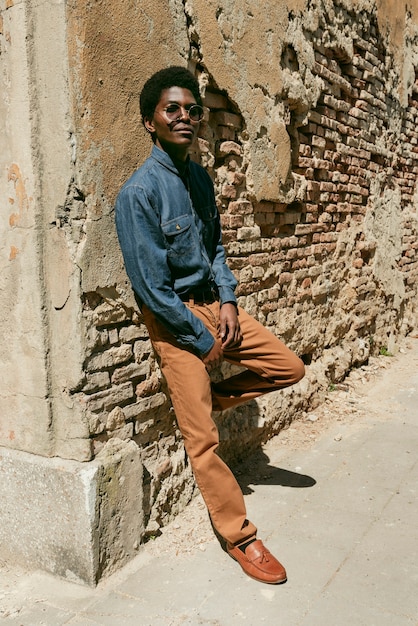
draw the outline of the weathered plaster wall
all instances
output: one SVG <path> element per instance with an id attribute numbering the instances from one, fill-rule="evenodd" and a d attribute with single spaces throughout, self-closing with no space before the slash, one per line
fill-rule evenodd
<path id="1" fill-rule="evenodd" d="M 29 559 L 92 582 L 131 557 L 144 537 L 155 533 L 189 501 L 195 487 L 165 386 L 125 274 L 113 224 L 113 204 L 119 186 L 148 155 L 150 143 L 139 122 L 138 93 L 149 74 L 169 64 L 187 64 L 199 77 L 207 111 L 194 154 L 213 176 L 229 264 L 239 280 L 239 303 L 288 343 L 308 364 L 308 376 L 295 387 L 217 417 L 221 435 L 221 454 L 234 463 L 321 399 L 328 386 L 383 347 L 395 351 L 398 339 L 417 324 L 417 181 L 418 166 L 417 1 L 394 5 L 390 0 L 330 0 L 256 3 L 243 0 L 146 0 L 115 4 L 105 0 L 54 0 L 38 3 L 2 0 L 0 18 L 0 101 L 1 291 L 3 296 L 0 314 L 5 346 L 0 367 L 0 446 L 45 456 L 37 489 L 50 471 L 59 483 L 63 466 L 68 476 L 82 477 L 91 502 L 78 521 L 89 550 L 84 563 L 64 562 L 60 525 L 70 524 L 66 503 L 56 521 L 57 545 L 46 556 L 34 547 Z M 2 528 L 2 544 L 18 546 L 14 516 Z M 80 465 L 56 465 L 46 457 L 73 459 Z M 14 459 L 16 468 L 31 467 L 30 455 Z M 8 451 L 6 465 L 0 461 L 0 472 L 9 472 L 14 462 Z"/>
<path id="2" fill-rule="evenodd" d="M 45 358 L 45 339 L 38 251 L 40 246 L 37 228 L 36 184 L 31 146 L 31 124 L 30 79 L 25 38 L 26 28 L 26 16 L 24 5 L 12 6 L 9 2 L 7 10 L 2 7 L 0 26 L 1 63 L 0 116 L 1 149 L 0 154 L 1 171 L 0 186 L 1 218 L 1 256 L 0 291 L 3 297 L 0 313 L 2 355 L 0 362 L 1 393 L 0 398 L 0 441 L 2 445 L 27 449 L 40 454 L 47 454 L 51 450 L 50 409 L 47 399 L 47 374 Z"/>
<path id="3" fill-rule="evenodd" d="M 87 293 L 119 283 L 123 280 L 121 262 L 115 237 L 112 212 L 115 195 L 125 178 L 127 171 L 133 171 L 146 157 L 149 147 L 139 116 L 138 98 L 139 88 L 148 74 L 170 63 L 184 64 L 188 51 L 187 29 L 176 28 L 178 10 L 185 19 L 180 3 L 163 1 L 126 3 L 118 5 L 100 2 L 89 3 L 74 0 L 67 3 L 69 46 L 76 139 L 76 170 L 77 188 L 84 198 L 87 217 L 84 226 L 84 238 L 79 250 L 78 262 L 81 269 L 81 283 L 83 292 Z"/>
<path id="4" fill-rule="evenodd" d="M 2 408 L 0 422 L 0 442 L 4 445 L 51 456 L 55 454 L 82 460 L 90 458 L 88 431 L 83 415 L 78 413 L 68 392 L 80 380 L 83 356 L 81 352 L 79 271 L 75 263 L 74 250 L 77 242 L 66 239 L 59 215 L 71 187 L 73 138 L 69 106 L 68 64 L 65 11 L 64 3 L 15 3 L 11 0 L 2 6 L 1 62 L 2 78 L 2 154 L 1 198 L 4 205 L 2 213 L 2 242 L 4 246 L 2 278 L 6 283 L 4 290 L 5 300 L 1 311 L 7 349 L 2 352 Z"/>

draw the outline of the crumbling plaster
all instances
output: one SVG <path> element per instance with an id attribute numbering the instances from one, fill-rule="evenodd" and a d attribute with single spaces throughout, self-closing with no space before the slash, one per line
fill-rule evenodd
<path id="1" fill-rule="evenodd" d="M 82 290 L 86 293 L 106 284 L 108 275 L 114 275 L 126 298 L 130 289 L 123 286 L 123 270 L 116 250 L 111 211 L 115 196 L 120 185 L 149 152 L 149 139 L 143 131 L 138 112 L 138 94 L 145 79 L 155 70 L 169 64 L 186 63 L 188 58 L 203 63 L 213 82 L 220 89 L 225 90 L 245 121 L 244 136 L 248 151 L 248 184 L 257 199 L 290 201 L 298 199 L 300 181 L 291 172 L 291 144 L 286 126 L 290 108 L 298 123 L 302 123 L 305 113 L 315 104 L 321 89 L 321 81 L 310 72 L 314 61 L 313 50 L 306 40 L 303 29 L 315 31 L 320 13 L 327 13 L 330 30 L 342 49 L 351 50 L 352 40 L 349 28 L 339 18 L 333 23 L 334 3 L 329 0 L 318 2 L 275 2 L 253 3 L 246 0 L 223 1 L 173 0 L 166 2 L 139 2 L 115 6 L 102 2 L 67 2 L 70 61 L 77 144 L 77 182 L 86 198 L 88 217 L 85 227 L 87 246 L 80 246 L 78 262 L 81 269 Z M 383 32 L 387 33 L 389 46 L 398 57 L 398 63 L 413 67 L 405 40 L 405 22 L 409 15 L 408 27 L 412 32 L 417 8 L 416 0 L 403 7 L 385 0 L 376 3 L 371 0 L 345 0 L 340 5 L 377 13 Z M 295 65 L 287 68 L 281 57 L 288 45 L 295 50 Z"/>

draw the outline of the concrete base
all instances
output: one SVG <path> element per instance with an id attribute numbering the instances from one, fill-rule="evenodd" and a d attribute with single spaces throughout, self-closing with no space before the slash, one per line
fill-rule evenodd
<path id="1" fill-rule="evenodd" d="M 72 581 L 94 585 L 102 577 L 116 570 L 134 556 L 143 535 L 142 492 L 142 463 L 139 449 L 134 443 L 112 439 L 94 461 L 87 463 L 58 459 L 50 459 L 0 447 L 0 492 L 1 512 L 0 535 L 0 559 L 34 569 L 41 569 Z"/>

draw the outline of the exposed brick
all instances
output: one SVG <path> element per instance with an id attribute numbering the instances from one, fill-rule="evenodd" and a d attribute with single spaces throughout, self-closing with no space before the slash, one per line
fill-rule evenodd
<path id="1" fill-rule="evenodd" d="M 242 155 L 242 147 L 235 142 L 231 141 L 226 141 L 219 144 L 218 153 L 217 151 L 218 156 L 224 157 L 228 155 L 232 154 L 240 156 Z"/>
<path id="2" fill-rule="evenodd" d="M 142 378 L 148 375 L 150 371 L 150 365 L 148 361 L 144 361 L 140 363 L 132 363 L 126 366 L 117 369 L 113 372 L 111 380 L 113 384 L 118 384 L 137 378 Z"/>
<path id="3" fill-rule="evenodd" d="M 87 350 L 90 352 L 105 346 L 109 341 L 109 333 L 107 329 L 102 329 L 98 330 L 95 326 L 91 326 L 88 331 L 87 338 Z"/>
<path id="4" fill-rule="evenodd" d="M 138 363 L 147 358 L 152 351 L 152 347 L 150 339 L 145 340 L 139 340 L 135 342 L 133 350 L 134 354 L 135 360 Z"/>
<path id="5" fill-rule="evenodd" d="M 227 184 L 222 185 L 222 195 L 224 198 L 235 199 L 237 196 L 237 191 L 235 186 Z"/>
<path id="6" fill-rule="evenodd" d="M 260 230 L 259 226 L 255 226 L 253 227 L 243 227 L 238 229 L 237 234 L 237 239 L 240 240 L 245 240 L 258 239 L 260 236 Z"/>
<path id="7" fill-rule="evenodd" d="M 126 418 L 122 408 L 117 406 L 108 414 L 106 422 L 106 428 L 109 432 L 109 430 L 114 430 L 121 427 L 125 425 Z"/>
<path id="8" fill-rule="evenodd" d="M 82 390 L 86 393 L 91 393 L 105 388 L 110 385 L 110 374 L 107 372 L 96 372 L 89 374 L 87 374 L 86 379 L 87 381 Z"/>
<path id="9" fill-rule="evenodd" d="M 117 328 L 113 328 L 109 330 L 109 343 L 112 345 L 114 345 L 118 343 L 119 339 L 118 329 Z"/>
<path id="10" fill-rule="evenodd" d="M 283 285 L 291 282 L 293 278 L 293 274 L 288 272 L 282 272 L 279 277 L 279 281 L 278 281 L 280 285 Z"/>
<path id="11" fill-rule="evenodd" d="M 235 135 L 236 131 L 234 127 L 228 126 L 218 125 L 217 128 L 217 134 L 220 140 L 231 141 L 235 140 Z"/>
<path id="12" fill-rule="evenodd" d="M 121 346 L 110 348 L 104 352 L 90 358 L 86 366 L 88 372 L 110 368 L 123 363 L 131 359 L 133 355 L 132 348 L 128 343 Z"/>
<path id="13" fill-rule="evenodd" d="M 119 335 L 121 342 L 125 343 L 134 341 L 141 338 L 148 338 L 148 332 L 145 325 L 132 325 L 130 326 L 121 328 L 119 331 Z"/>
<path id="14" fill-rule="evenodd" d="M 206 90 L 204 99 L 203 100 L 204 106 L 205 106 L 211 109 L 228 109 L 229 107 L 228 98 L 222 94 L 209 91 Z"/>
<path id="15" fill-rule="evenodd" d="M 212 114 L 213 120 L 217 125 L 222 126 L 229 127 L 238 130 L 242 127 L 242 120 L 240 116 L 230 112 L 226 111 L 219 111 Z"/>
<path id="16" fill-rule="evenodd" d="M 140 398 L 137 402 L 124 406 L 124 412 L 126 419 L 139 421 L 145 419 L 158 409 L 164 406 L 167 402 L 167 397 L 162 391 L 154 395 L 144 398 Z"/>
<path id="17" fill-rule="evenodd" d="M 117 303 L 112 304 L 107 302 L 104 302 L 95 309 L 93 315 L 93 322 L 96 327 L 106 326 L 130 320 L 132 317 L 132 310 L 128 309 Z"/>
<path id="18" fill-rule="evenodd" d="M 245 175 L 243 173 L 234 171 L 228 171 L 227 176 L 227 180 L 229 184 L 234 186 L 238 186 L 244 183 L 245 179 Z"/>
<path id="19" fill-rule="evenodd" d="M 314 135 L 312 137 L 312 145 L 315 146 L 322 148 L 325 148 L 326 144 L 325 138 Z"/>
<path id="20" fill-rule="evenodd" d="M 222 227 L 230 228 L 234 229 L 242 227 L 244 224 L 244 216 L 242 215 L 223 215 L 221 218 Z"/>
<path id="21" fill-rule="evenodd" d="M 297 224 L 295 228 L 295 235 L 297 235 L 297 236 L 310 234 L 313 232 L 312 229 L 315 225 L 307 224 Z"/>
<path id="22" fill-rule="evenodd" d="M 125 403 L 133 397 L 133 388 L 132 383 L 129 382 L 94 394 L 88 397 L 86 401 L 86 406 L 88 410 L 92 412 L 107 411 L 111 411 L 116 406 Z"/>

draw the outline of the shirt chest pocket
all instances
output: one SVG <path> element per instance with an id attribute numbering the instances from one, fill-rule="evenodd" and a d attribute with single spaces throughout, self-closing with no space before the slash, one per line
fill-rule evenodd
<path id="1" fill-rule="evenodd" d="M 190 215 L 185 214 L 162 224 L 161 227 L 164 234 L 169 254 L 179 255 L 183 255 L 190 252 L 197 245 L 195 228 Z"/>

